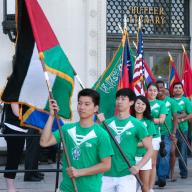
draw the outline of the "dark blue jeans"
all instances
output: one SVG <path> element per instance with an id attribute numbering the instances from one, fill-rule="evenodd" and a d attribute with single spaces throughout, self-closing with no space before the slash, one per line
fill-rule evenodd
<path id="1" fill-rule="evenodd" d="M 187 146 L 186 144 L 179 133 L 177 131 L 178 147 L 181 153 L 186 164 L 187 166 Z M 183 162 L 180 156 L 178 156 L 179 166 L 180 172 L 180 176 L 183 177 L 187 177 L 188 175 L 188 171 Z M 187 137 L 188 139 L 187 135 L 188 137 L 188 132 L 187 131 L 183 132 L 183 133 L 186 139 Z"/>
<path id="2" fill-rule="evenodd" d="M 159 153 L 158 155 L 157 162 L 157 174 L 158 178 L 165 179 L 167 178 L 165 177 L 169 177 L 170 165 L 170 156 L 171 146 L 172 142 L 169 135 L 163 135 L 162 137 L 161 135 L 161 140 L 164 141 L 165 145 L 166 155 L 165 157 L 161 157 Z"/>

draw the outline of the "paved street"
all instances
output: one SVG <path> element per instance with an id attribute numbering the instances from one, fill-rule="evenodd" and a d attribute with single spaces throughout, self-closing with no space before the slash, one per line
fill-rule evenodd
<path id="1" fill-rule="evenodd" d="M 18 173 L 16 180 L 17 192 L 54 192 L 55 186 L 55 182 L 56 174 L 54 173 L 45 173 L 45 179 L 40 182 L 23 182 L 23 173 Z M 189 171 L 189 177 L 186 179 L 180 179 L 178 169 L 178 165 L 176 168 L 177 181 L 175 182 L 167 182 L 167 186 L 163 189 L 159 189 L 155 188 L 155 192 L 191 192 L 192 190 L 192 158 L 190 158 L 188 163 Z M 0 181 L 0 192 L 6 192 L 5 182 L 4 181 L 3 175 L 1 172 Z M 55 164 L 51 164 L 47 165 L 43 164 L 45 165 L 40 165 L 40 168 L 43 169 L 47 168 L 48 169 L 52 169 L 56 167 L 56 165 Z M 23 167 L 21 164 L 20 169 L 23 169 Z M 3 168 L 4 167 L 0 167 L 1 171 Z"/>

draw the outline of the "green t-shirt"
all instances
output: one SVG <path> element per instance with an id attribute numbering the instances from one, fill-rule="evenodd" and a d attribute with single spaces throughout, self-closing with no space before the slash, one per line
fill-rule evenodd
<path id="1" fill-rule="evenodd" d="M 105 130 L 96 124 L 90 127 L 86 128 L 82 128 L 78 122 L 71 124 L 65 124 L 62 128 L 63 133 L 66 145 L 70 160 L 73 167 L 78 169 L 91 167 L 101 162 L 101 159 L 108 157 L 113 155 L 113 151 L 109 136 Z M 78 190 L 78 192 L 100 192 L 101 186 L 101 180 L 102 174 L 94 174 L 96 175 L 84 176 L 76 178 L 76 182 Z M 72 192 L 74 191 L 71 179 L 66 172 L 67 164 L 65 154 L 62 158 L 63 164 L 63 179 L 60 185 L 60 190 L 63 192 Z M 58 144 L 61 142 L 59 131 L 53 132 L 53 134 Z"/>
<path id="2" fill-rule="evenodd" d="M 157 134 L 154 123 L 152 120 L 147 119 L 143 118 L 145 119 L 140 120 L 143 124 L 147 130 L 150 137 L 151 136 L 153 137 Z M 138 157 L 142 157 L 146 154 L 146 150 L 147 151 L 145 147 L 138 147 L 137 149 L 136 156 Z"/>
<path id="3" fill-rule="evenodd" d="M 167 112 L 164 102 L 159 100 L 152 100 L 154 101 L 149 101 L 151 109 L 151 114 L 153 118 L 158 118 L 161 116 L 159 115 L 165 114 L 166 116 Z M 160 137 L 161 136 L 160 133 L 160 126 L 159 124 L 155 124 L 155 129 L 156 127 L 157 134 L 154 138 Z"/>
<path id="4" fill-rule="evenodd" d="M 189 99 L 183 96 L 184 97 L 178 98 L 180 99 L 174 98 L 177 103 L 179 107 L 179 112 L 185 112 L 187 114 L 191 114 L 192 112 L 192 107 L 191 103 Z M 183 132 L 188 131 L 188 121 L 183 121 L 185 122 L 180 122 L 179 125 L 179 127 Z"/>
<path id="5" fill-rule="evenodd" d="M 106 121 L 106 122 L 109 126 L 112 133 L 115 137 L 118 142 L 119 143 L 122 150 L 127 157 L 131 164 L 131 165 L 135 165 L 135 159 L 137 147 L 138 142 L 142 140 L 149 135 L 145 127 L 140 121 L 130 115 L 128 118 L 121 120 L 120 121 L 117 117 L 113 117 L 107 120 Z M 103 174 L 106 176 L 115 177 L 119 177 L 129 175 L 131 174 L 129 170 L 128 171 L 128 166 L 127 164 L 120 153 L 118 149 L 113 141 L 111 141 L 114 151 L 114 155 L 112 158 L 112 162 L 111 169 L 107 172 Z"/>
<path id="6" fill-rule="evenodd" d="M 169 135 L 169 134 L 168 127 L 172 134 L 174 128 L 173 121 L 173 114 L 176 113 L 177 115 L 178 110 L 178 106 L 174 99 L 170 98 L 171 97 L 166 97 L 163 101 L 165 104 L 166 108 L 168 112 L 168 115 L 167 113 L 165 121 L 166 125 L 165 124 L 161 124 L 160 127 L 161 136 L 162 135 Z M 166 126 L 167 124 L 167 128 Z"/>

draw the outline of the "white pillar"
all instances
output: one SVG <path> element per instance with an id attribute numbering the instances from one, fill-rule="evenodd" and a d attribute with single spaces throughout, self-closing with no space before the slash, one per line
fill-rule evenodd
<path id="1" fill-rule="evenodd" d="M 0 36 L 0 70 L 0 95 L 4 86 L 5 86 L 7 77 L 11 74 L 12 70 L 12 57 L 14 53 L 14 45 L 10 40 L 6 34 L 3 34 L 2 26 L 1 25 Z M 0 24 L 2 23 L 3 19 L 3 1 L 0 1 Z M 9 5 L 8 7 L 10 7 Z"/>
<path id="2" fill-rule="evenodd" d="M 88 87 L 92 87 L 94 83 L 95 83 L 99 76 L 104 70 L 106 66 L 106 1 L 100 0 L 84 0 L 85 6 L 85 33 L 86 37 L 85 38 L 86 42 L 85 55 L 86 60 L 85 61 L 85 66 L 86 86 Z"/>
<path id="3" fill-rule="evenodd" d="M 47 0 L 45 1 L 41 0 L 39 1 L 44 10 L 57 37 L 69 59 L 84 83 L 86 87 L 90 87 L 94 84 L 98 77 L 104 70 L 106 66 L 106 0 L 53 0 Z"/>

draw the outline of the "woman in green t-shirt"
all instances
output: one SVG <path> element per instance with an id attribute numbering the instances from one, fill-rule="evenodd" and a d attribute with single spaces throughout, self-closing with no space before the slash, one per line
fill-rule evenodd
<path id="1" fill-rule="evenodd" d="M 160 130 L 160 125 L 163 124 L 164 124 L 167 112 L 167 110 L 164 102 L 156 99 L 158 93 L 158 89 L 155 83 L 150 83 L 147 88 L 147 97 L 149 101 L 151 110 L 151 115 L 153 119 L 153 123 L 154 122 L 157 134 L 153 137 L 152 141 L 153 149 L 152 164 L 152 168 L 150 178 L 150 186 L 151 192 L 154 185 L 156 176 L 156 169 L 157 157 L 160 146 L 161 139 Z"/>
<path id="2" fill-rule="evenodd" d="M 137 96 L 133 107 L 133 116 L 140 120 L 147 129 L 150 141 L 152 146 L 152 138 L 156 133 L 155 127 L 153 122 L 152 119 L 150 106 L 149 102 L 144 96 L 140 95 L 141 96 Z M 149 187 L 150 171 L 152 168 L 152 164 L 151 157 L 148 162 L 139 170 L 139 176 L 143 184 L 142 192 L 147 192 L 149 191 Z M 146 153 L 146 148 L 144 148 L 142 142 L 140 142 L 139 144 L 138 142 L 138 147 L 136 155 L 136 163 L 138 163 L 143 157 Z"/>

